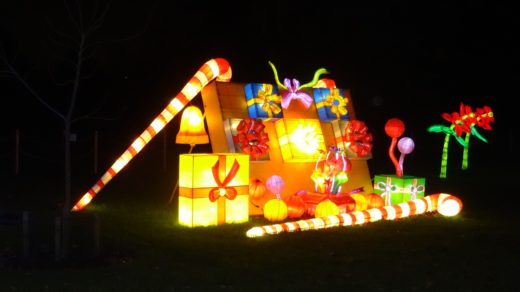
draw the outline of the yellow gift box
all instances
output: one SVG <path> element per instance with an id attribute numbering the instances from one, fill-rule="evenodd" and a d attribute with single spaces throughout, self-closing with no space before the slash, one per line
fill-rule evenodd
<path id="1" fill-rule="evenodd" d="M 275 121 L 275 128 L 284 162 L 314 162 L 318 159 L 321 152 L 326 152 L 326 148 L 320 122 L 318 119 L 295 119 L 283 118 Z"/>
<path id="2" fill-rule="evenodd" d="M 218 225 L 228 223 L 240 223 L 247 222 L 249 218 L 249 155 L 234 153 L 216 153 L 212 154 L 183 154 L 179 156 L 179 209 L 178 214 L 179 224 L 190 227 Z"/>

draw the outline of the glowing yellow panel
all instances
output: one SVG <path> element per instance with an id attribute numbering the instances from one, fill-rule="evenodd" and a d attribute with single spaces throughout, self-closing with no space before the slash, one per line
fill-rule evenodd
<path id="1" fill-rule="evenodd" d="M 312 162 L 319 158 L 320 151 L 326 152 L 326 147 L 320 123 L 318 119 L 293 119 L 283 118 L 275 122 L 275 128 L 284 162 Z"/>
<path id="2" fill-rule="evenodd" d="M 178 216 L 179 224 L 191 227 L 217 225 L 227 223 L 240 223 L 247 222 L 249 218 L 249 155 L 229 153 L 217 153 L 213 154 L 184 154 L 179 156 L 179 209 Z M 219 194 L 214 198 L 209 194 Z M 212 169 L 217 170 L 216 174 Z"/>

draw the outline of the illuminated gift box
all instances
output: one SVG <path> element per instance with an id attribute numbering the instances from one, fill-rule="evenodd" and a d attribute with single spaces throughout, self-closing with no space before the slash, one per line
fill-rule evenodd
<path id="1" fill-rule="evenodd" d="M 367 133 L 368 129 L 361 128 L 362 132 L 358 132 L 353 135 L 348 135 L 346 134 L 349 129 L 352 129 L 352 125 L 356 126 L 359 125 L 360 121 L 346 120 L 334 120 L 330 122 L 334 135 L 335 142 L 337 147 L 345 151 L 346 157 L 351 160 L 366 160 L 372 158 L 372 137 L 370 133 Z M 358 140 L 351 141 L 347 140 L 347 136 Z M 364 127 L 364 122 L 361 126 Z M 357 149 L 357 152 L 353 151 Z"/>
<path id="2" fill-rule="evenodd" d="M 283 114 L 281 104 L 281 97 L 278 93 L 277 87 L 270 84 L 254 83 L 247 83 L 244 87 L 248 110 L 250 118 L 260 118 L 265 119 L 278 118 L 282 118 Z"/>
<path id="3" fill-rule="evenodd" d="M 349 118 L 347 107 L 348 99 L 344 94 L 344 92 L 342 89 L 334 88 L 314 88 L 313 91 L 314 100 L 316 104 L 316 108 L 320 121 L 346 120 Z"/>
<path id="4" fill-rule="evenodd" d="M 405 176 L 399 177 L 395 175 L 374 175 L 374 193 L 381 195 L 385 200 L 385 205 L 393 205 L 424 197 L 425 193 L 425 178 L 410 176 Z"/>
<path id="5" fill-rule="evenodd" d="M 249 218 L 249 155 L 245 154 L 225 153 L 216 153 L 214 154 L 183 154 L 179 156 L 179 223 L 188 227 L 217 225 L 228 223 L 238 223 L 247 222 Z"/>
<path id="6" fill-rule="evenodd" d="M 320 152 L 325 153 L 327 152 L 321 127 L 320 121 L 317 119 L 290 119 L 284 118 L 276 121 L 275 124 L 275 128 L 284 162 L 314 162 L 319 158 Z"/>

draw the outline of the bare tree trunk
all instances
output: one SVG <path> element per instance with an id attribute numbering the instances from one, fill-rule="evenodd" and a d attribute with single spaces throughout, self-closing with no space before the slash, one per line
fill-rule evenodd
<path id="1" fill-rule="evenodd" d="M 15 144 L 15 174 L 18 175 L 20 170 L 19 165 L 20 141 L 20 133 L 19 129 L 16 129 Z"/>
<path id="2" fill-rule="evenodd" d="M 64 174 L 65 182 L 65 199 L 62 212 L 61 237 L 61 252 L 60 258 L 67 257 L 69 252 L 70 222 L 71 196 L 71 140 L 70 142 L 71 135 L 70 130 L 71 126 L 70 122 L 65 121 L 64 140 L 64 157 L 65 165 L 64 163 L 65 176 Z"/>
<path id="3" fill-rule="evenodd" d="M 70 140 L 71 136 L 70 129 L 70 123 L 65 122 L 64 139 L 64 162 L 65 178 L 64 176 L 65 182 L 65 190 L 64 211 L 63 209 L 64 215 L 70 213 L 71 203 L 71 148 L 71 144 Z"/>

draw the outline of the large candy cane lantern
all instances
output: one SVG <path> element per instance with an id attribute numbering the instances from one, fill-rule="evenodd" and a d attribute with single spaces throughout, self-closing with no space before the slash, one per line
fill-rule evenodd
<path id="1" fill-rule="evenodd" d="M 216 58 L 208 61 L 200 67 L 200 68 L 183 88 L 171 101 L 166 107 L 151 123 L 145 130 L 126 150 L 94 185 L 83 196 L 73 207 L 71 211 L 78 211 L 84 209 L 104 186 L 124 168 L 152 139 L 158 133 L 203 89 L 206 85 L 214 79 L 218 81 L 228 82 L 231 80 L 232 72 L 231 68 L 226 60 L 221 58 Z"/>
<path id="2" fill-rule="evenodd" d="M 258 237 L 270 234 L 277 234 L 285 232 L 316 230 L 341 226 L 349 226 L 356 225 L 383 220 L 393 220 L 435 211 L 445 216 L 455 216 L 460 212 L 463 206 L 462 201 L 458 198 L 452 195 L 443 193 L 438 193 L 418 199 L 395 205 L 381 207 L 341 214 L 277 224 L 260 226 L 249 229 L 246 233 L 247 237 Z"/>

